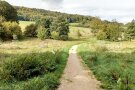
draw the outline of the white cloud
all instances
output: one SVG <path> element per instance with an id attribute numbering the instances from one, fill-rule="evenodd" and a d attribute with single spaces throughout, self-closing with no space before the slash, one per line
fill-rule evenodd
<path id="1" fill-rule="evenodd" d="M 117 19 L 118 21 L 125 22 L 131 21 L 135 16 L 135 0 L 5 0 L 7 1 L 14 5 L 30 7 L 39 8 L 41 8 L 56 11 L 67 12 L 65 13 L 82 14 L 87 15 L 98 16 L 102 18 L 103 19 L 111 20 L 113 19 Z"/>

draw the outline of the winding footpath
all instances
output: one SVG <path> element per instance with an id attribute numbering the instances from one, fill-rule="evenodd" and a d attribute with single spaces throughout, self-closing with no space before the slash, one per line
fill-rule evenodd
<path id="1" fill-rule="evenodd" d="M 68 60 L 67 65 L 65 69 L 64 73 L 61 80 L 61 84 L 58 89 L 59 90 L 101 90 L 99 86 L 100 86 L 100 82 L 96 80 L 96 79 L 92 73 L 86 66 L 82 64 L 82 60 L 78 57 L 77 52 L 77 50 L 76 52 L 78 46 L 76 45 L 74 46 L 70 49 L 69 54 L 70 54 Z"/>

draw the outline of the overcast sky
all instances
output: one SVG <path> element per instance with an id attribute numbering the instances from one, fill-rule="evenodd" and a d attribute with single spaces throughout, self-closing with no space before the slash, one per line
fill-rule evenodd
<path id="1" fill-rule="evenodd" d="M 130 21 L 134 18 L 135 18 L 135 0 L 5 0 L 7 1 L 11 4 L 13 5 L 29 7 L 36 8 L 40 8 L 50 10 L 63 12 L 75 14 L 89 15 L 94 16 L 98 16 L 102 19 L 113 20 L 111 19 L 116 19 L 117 21 L 124 22 L 124 23 Z"/>

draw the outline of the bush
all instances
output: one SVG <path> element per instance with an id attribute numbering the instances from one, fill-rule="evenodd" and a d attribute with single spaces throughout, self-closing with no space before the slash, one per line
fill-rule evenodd
<path id="1" fill-rule="evenodd" d="M 50 72 L 54 72 L 57 68 L 60 63 L 61 57 L 62 57 L 61 54 L 63 53 L 59 52 L 56 52 L 58 53 L 54 54 L 51 52 L 48 52 L 44 53 L 38 53 L 24 54 L 20 55 L 15 58 L 11 58 L 3 63 L 1 72 L 0 77 L 0 79 L 2 79 L 6 81 L 11 81 L 16 80 L 20 81 L 22 80 L 26 80 L 33 77 L 44 74 Z"/>
<path id="2" fill-rule="evenodd" d="M 0 16 L 0 24 L 4 22 L 5 21 L 7 20 L 2 16 Z"/>
<path id="3" fill-rule="evenodd" d="M 4 33 L 3 38 L 4 39 L 20 39 L 22 35 L 22 32 L 20 26 L 19 27 L 18 23 L 14 22 L 4 22 L 3 24 L 2 22 L 3 31 L 3 35 Z M 13 37 L 15 34 L 16 38 Z"/>
<path id="4" fill-rule="evenodd" d="M 41 75 L 43 73 L 43 69 L 42 65 L 43 66 L 40 62 L 40 60 L 35 57 L 34 58 L 35 54 L 30 54 L 32 55 L 24 55 L 17 57 L 17 58 L 5 63 L 4 62 L 3 69 L 3 74 L 1 75 L 2 77 L 2 79 L 9 80 L 15 80 L 13 79 L 18 80 L 27 80 L 25 79 L 33 77 L 39 75 Z"/>
<path id="5" fill-rule="evenodd" d="M 51 32 L 50 28 L 53 20 L 51 17 L 45 17 L 47 18 L 43 18 L 37 21 L 36 24 L 38 25 L 42 25 L 46 30 L 46 38 L 51 38 Z"/>
<path id="6" fill-rule="evenodd" d="M 63 18 L 61 17 L 57 17 L 56 20 L 55 19 L 51 26 L 51 30 L 54 31 L 58 32 L 59 33 L 59 37 L 61 37 L 58 39 L 63 40 L 68 40 L 69 26 L 68 22 Z"/>
<path id="7" fill-rule="evenodd" d="M 26 27 L 24 33 L 25 36 L 28 37 L 37 37 L 37 25 L 35 24 L 31 24 L 27 26 Z"/>
<path id="8" fill-rule="evenodd" d="M 77 34 L 78 40 L 82 35 L 80 31 L 79 29 L 77 32 Z"/>
<path id="9" fill-rule="evenodd" d="M 3 28 L 1 24 L 0 25 L 0 38 L 2 41 L 5 37 L 5 36 L 4 33 L 5 35 Z"/>
<path id="10" fill-rule="evenodd" d="M 61 35 L 60 38 L 60 40 L 64 40 L 64 41 L 68 40 L 68 35 Z"/>
<path id="11" fill-rule="evenodd" d="M 103 40 L 107 39 L 107 36 L 105 32 L 101 31 L 100 30 L 97 34 L 97 39 L 99 40 Z"/>
<path id="12" fill-rule="evenodd" d="M 38 38 L 42 40 L 47 38 L 46 33 L 47 30 L 42 26 L 39 26 L 37 30 L 38 34 L 37 35 Z"/>
<path id="13" fill-rule="evenodd" d="M 68 48 L 66 48 L 66 49 L 53 52 L 38 53 L 24 54 L 20 55 L 16 55 L 8 59 L 4 60 L 5 62 L 4 61 L 1 67 L 0 65 L 0 88 L 3 90 L 10 90 L 8 89 L 15 90 L 55 90 L 60 83 L 60 78 L 66 65 L 66 63 L 68 56 Z M 27 81 L 20 81 L 20 79 L 17 80 L 14 76 L 18 76 L 16 75 L 20 74 L 21 78 L 25 74 L 27 77 L 28 75 L 32 77 L 25 78 L 23 79 Z M 41 74 L 37 74 L 37 73 L 33 75 L 34 72 L 41 72 Z M 12 72 L 17 72 L 13 75 L 11 75 Z M 36 66 L 36 68 L 32 68 L 34 66 Z M 14 63 L 17 62 L 19 63 Z M 5 81 L 7 82 L 2 82 Z M 28 68 L 29 66 L 30 68 Z M 18 71 L 19 73 L 17 73 Z M 23 73 L 24 72 L 26 73 Z M 12 82 L 9 82 L 10 81 Z"/>
<path id="14" fill-rule="evenodd" d="M 51 35 L 52 39 L 54 39 L 58 40 L 59 38 L 59 33 L 55 31 L 54 31 L 50 33 L 52 34 Z"/>

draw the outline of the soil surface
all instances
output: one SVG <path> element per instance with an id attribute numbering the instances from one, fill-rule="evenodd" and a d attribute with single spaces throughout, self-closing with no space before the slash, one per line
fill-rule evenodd
<path id="1" fill-rule="evenodd" d="M 70 55 L 69 56 L 66 68 L 65 69 L 64 73 L 62 77 L 60 86 L 59 86 L 58 90 L 101 90 L 100 87 L 100 82 L 96 80 L 96 79 L 92 73 L 88 68 L 88 67 L 83 64 L 81 59 L 78 57 L 77 52 L 77 50 L 76 52 L 78 46 L 76 45 L 72 47 L 69 52 Z"/>

